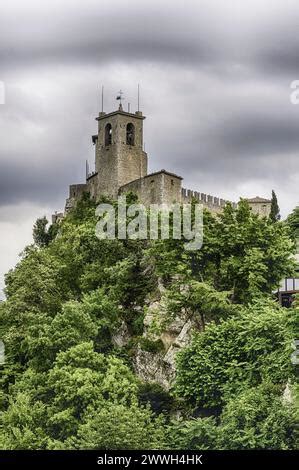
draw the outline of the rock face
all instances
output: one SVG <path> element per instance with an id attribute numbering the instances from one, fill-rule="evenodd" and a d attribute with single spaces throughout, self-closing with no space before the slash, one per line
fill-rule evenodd
<path id="1" fill-rule="evenodd" d="M 293 404 L 294 402 L 292 391 L 290 384 L 290 382 L 288 382 L 285 387 L 282 399 L 282 403 L 285 405 Z"/>
<path id="2" fill-rule="evenodd" d="M 112 341 L 114 345 L 118 347 L 122 347 L 126 345 L 128 342 L 130 338 L 130 334 L 129 333 L 128 328 L 125 322 L 123 321 L 121 324 L 120 328 L 117 331 L 112 337 Z"/>
<path id="3" fill-rule="evenodd" d="M 165 309 L 163 304 L 163 300 L 156 300 L 148 304 L 147 311 L 143 321 L 144 330 L 143 335 L 137 346 L 133 351 L 133 366 L 136 374 L 143 382 L 155 382 L 162 386 L 165 390 L 169 390 L 174 380 L 176 371 L 176 354 L 183 348 L 187 346 L 190 341 L 192 332 L 195 325 L 187 316 L 184 310 L 170 322 L 165 322 Z M 138 337 L 134 337 L 131 332 L 124 320 L 112 337 L 112 341 L 115 346 L 121 348 L 126 346 L 133 339 L 138 341 Z M 165 291 L 163 285 L 159 283 L 158 288 L 158 296 L 162 298 Z M 136 307 L 136 313 L 142 311 L 142 307 Z"/>
<path id="4" fill-rule="evenodd" d="M 168 363 L 164 362 L 163 354 L 159 353 L 153 353 L 148 351 L 144 351 L 139 346 L 134 360 L 134 369 L 136 373 L 140 379 L 146 382 L 156 382 L 160 385 L 165 389 L 168 390 L 172 381 L 174 377 L 174 371 Z"/>
<path id="5" fill-rule="evenodd" d="M 144 320 L 144 332 L 143 337 L 152 341 L 159 341 L 163 343 L 163 351 L 155 352 L 145 351 L 139 344 L 134 360 L 134 368 L 136 373 L 143 381 L 150 382 L 156 382 L 162 386 L 166 391 L 170 388 L 175 376 L 176 368 L 175 361 L 177 353 L 190 342 L 192 328 L 194 326 L 192 322 L 186 318 L 185 311 L 174 320 L 171 323 L 164 327 L 162 333 L 154 333 L 153 326 L 162 320 L 161 305 L 159 302 L 153 302 L 150 306 Z"/>

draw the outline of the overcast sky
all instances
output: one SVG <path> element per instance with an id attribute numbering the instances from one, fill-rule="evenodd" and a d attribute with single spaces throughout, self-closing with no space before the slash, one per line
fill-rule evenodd
<path id="1" fill-rule="evenodd" d="M 138 82 L 141 88 L 141 109 L 147 117 L 145 124 L 145 138 L 150 170 L 167 169 L 184 177 L 184 186 L 236 201 L 241 197 L 256 196 L 270 197 L 272 188 L 276 190 L 283 215 L 289 213 L 298 203 L 299 106 L 290 104 L 290 83 L 299 78 L 299 0 L 187 0 L 183 1 L 129 0 L 50 0 L 0 0 L 0 80 L 5 84 L 6 102 L 0 106 L 0 291 L 3 286 L 3 274 L 17 262 L 18 254 L 31 240 L 32 225 L 36 218 L 63 209 L 68 184 L 84 181 L 85 159 L 93 164 L 94 152 L 90 136 L 96 132 L 95 118 L 100 109 L 100 86 L 105 85 L 105 112 L 113 111 L 117 105 L 115 98 L 118 90 L 123 89 L 126 107 L 129 101 L 133 112 L 136 108 Z"/>

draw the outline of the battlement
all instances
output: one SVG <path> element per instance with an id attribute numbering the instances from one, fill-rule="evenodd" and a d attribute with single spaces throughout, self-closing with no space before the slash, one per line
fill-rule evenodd
<path id="1" fill-rule="evenodd" d="M 190 203 L 194 199 L 202 203 L 204 207 L 208 208 L 211 212 L 221 212 L 224 207 L 227 203 L 231 203 L 234 208 L 237 208 L 237 203 L 222 199 L 218 197 L 184 188 L 181 188 L 181 200 L 182 204 L 185 203 Z"/>

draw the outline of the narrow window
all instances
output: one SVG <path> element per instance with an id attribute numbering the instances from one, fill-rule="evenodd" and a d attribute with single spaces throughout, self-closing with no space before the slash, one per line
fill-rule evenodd
<path id="1" fill-rule="evenodd" d="M 110 123 L 108 123 L 105 127 L 105 146 L 111 145 L 112 141 L 112 127 Z"/>
<path id="2" fill-rule="evenodd" d="M 126 129 L 126 144 L 129 145 L 134 146 L 135 144 L 135 128 L 133 124 L 132 123 L 128 123 Z"/>

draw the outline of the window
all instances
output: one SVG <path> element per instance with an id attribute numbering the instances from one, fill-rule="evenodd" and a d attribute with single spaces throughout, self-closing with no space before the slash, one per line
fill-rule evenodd
<path id="1" fill-rule="evenodd" d="M 110 123 L 108 123 L 105 127 L 105 146 L 111 145 L 112 141 L 112 127 Z"/>
<path id="2" fill-rule="evenodd" d="M 126 144 L 131 146 L 135 145 L 135 128 L 133 124 L 132 123 L 128 123 L 126 129 Z"/>

